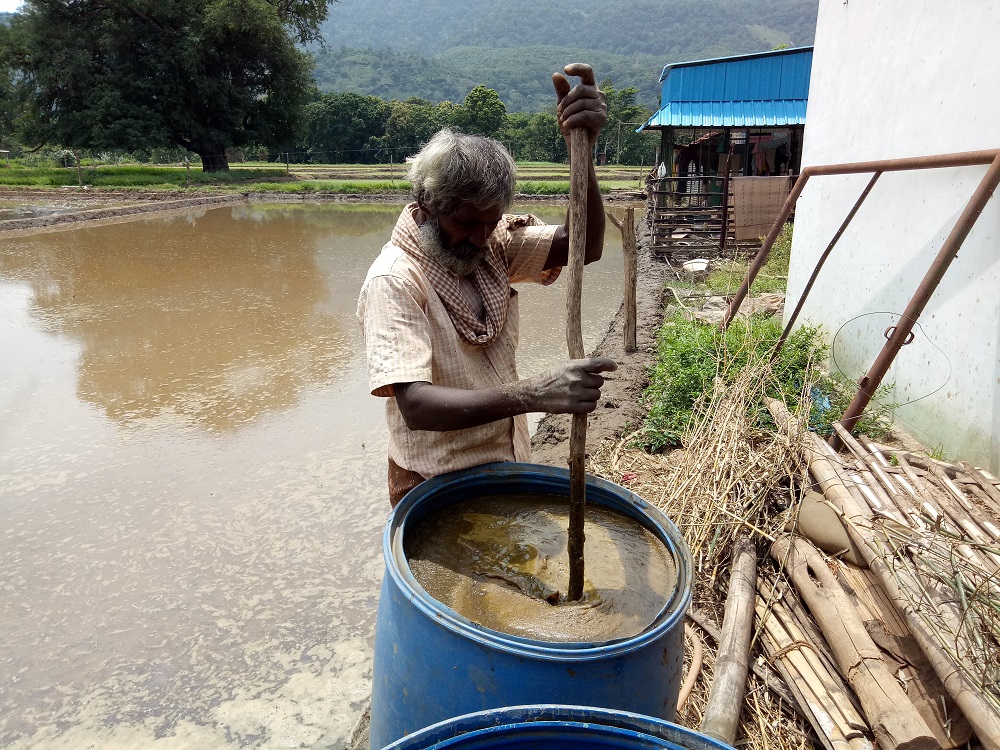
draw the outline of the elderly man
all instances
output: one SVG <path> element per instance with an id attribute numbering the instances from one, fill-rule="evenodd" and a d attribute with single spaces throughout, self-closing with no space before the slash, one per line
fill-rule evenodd
<path id="1" fill-rule="evenodd" d="M 615 362 L 605 359 L 576 360 L 531 378 L 519 380 L 514 360 L 518 337 L 518 300 L 512 282 L 553 283 L 569 257 L 567 225 L 543 225 L 534 217 L 505 214 L 514 200 L 515 164 L 502 145 L 491 139 L 444 130 L 434 136 L 414 159 L 409 175 L 415 200 L 402 211 L 389 241 L 369 271 L 359 297 L 358 316 L 364 330 L 372 395 L 386 397 L 389 432 L 389 496 L 393 505 L 424 478 L 493 461 L 530 461 L 527 412 L 584 413 L 594 410 L 604 381 L 601 372 L 615 369 Z M 586 128 L 592 146 L 606 121 L 606 104 L 589 65 L 567 65 L 565 74 L 581 78 L 573 89 L 563 75 L 554 74 L 559 125 L 566 138 L 572 128 Z M 600 259 L 603 247 L 604 209 L 592 162 L 589 171 L 586 263 Z"/>

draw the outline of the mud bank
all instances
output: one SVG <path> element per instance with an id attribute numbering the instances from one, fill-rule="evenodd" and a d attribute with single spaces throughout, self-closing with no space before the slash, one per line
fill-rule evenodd
<path id="1" fill-rule="evenodd" d="M 30 202 L 57 201 L 76 204 L 73 210 L 51 215 L 0 220 L 0 236 L 17 236 L 69 229 L 82 225 L 99 225 L 131 220 L 141 215 L 178 213 L 196 208 L 216 207 L 246 203 L 274 203 L 399 204 L 409 201 L 409 193 L 404 191 L 368 194 L 243 192 L 173 191 L 129 189 L 66 188 L 57 190 L 0 188 L 0 199 Z M 517 195 L 514 200 L 524 203 L 541 203 L 566 204 L 568 200 L 566 195 L 545 196 Z M 643 194 L 632 191 L 617 191 L 604 198 L 611 205 L 640 200 Z"/>

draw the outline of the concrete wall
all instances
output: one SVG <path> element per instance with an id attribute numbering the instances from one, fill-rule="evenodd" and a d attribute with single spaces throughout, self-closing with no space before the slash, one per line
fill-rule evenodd
<path id="1" fill-rule="evenodd" d="M 978 0 L 912 0 L 904 4 L 855 0 L 820 0 L 802 166 L 1000 148 L 1000 4 Z M 914 342 L 903 348 L 885 382 L 895 382 L 894 401 L 911 403 L 896 409 L 896 420 L 929 448 L 940 448 L 949 459 L 964 459 L 1000 473 L 1000 190 L 988 205 L 921 317 Z M 857 380 L 865 374 L 884 344 L 883 331 L 897 320 L 987 168 L 969 167 L 883 175 L 824 268 L 799 319 L 823 326 L 835 348 L 831 365 Z M 871 176 L 813 177 L 798 202 L 790 273 L 788 310 L 798 297 L 817 260 Z"/>

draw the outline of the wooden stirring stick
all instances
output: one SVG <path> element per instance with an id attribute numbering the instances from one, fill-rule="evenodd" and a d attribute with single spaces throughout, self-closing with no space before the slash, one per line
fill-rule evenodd
<path id="1" fill-rule="evenodd" d="M 589 167 L 589 148 L 587 130 L 575 127 L 570 133 L 569 255 L 568 262 L 566 336 L 570 359 L 581 359 L 585 356 L 582 332 L 581 309 L 582 286 L 586 243 L 587 198 Z M 568 536 L 568 547 L 570 574 L 567 600 L 576 601 L 582 597 L 584 581 L 584 524 L 586 497 L 585 474 L 585 457 L 587 413 L 573 414 L 570 445 L 570 510 Z"/>

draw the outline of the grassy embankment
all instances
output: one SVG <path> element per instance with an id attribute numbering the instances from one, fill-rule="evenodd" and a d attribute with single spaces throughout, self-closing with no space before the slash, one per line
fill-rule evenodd
<path id="1" fill-rule="evenodd" d="M 718 381 L 731 384 L 750 363 L 766 361 L 783 331 L 780 318 L 760 315 L 734 321 L 724 333 L 715 326 L 690 319 L 681 308 L 669 308 L 657 341 L 657 362 L 650 370 L 650 382 L 643 398 L 649 410 L 639 440 L 649 451 L 682 444 L 684 433 Z M 792 409 L 803 399 L 810 404 L 809 426 L 821 435 L 828 435 L 854 395 L 857 385 L 841 374 L 823 370 L 829 351 L 824 330 L 804 325 L 794 331 L 771 366 L 768 382 L 763 384 L 757 402 L 750 405 L 758 422 L 771 422 L 763 402 L 766 397 L 778 398 Z M 742 259 L 715 263 L 703 284 L 671 284 L 679 294 L 731 296 L 746 276 L 750 260 Z M 751 294 L 782 293 L 786 290 L 793 226 L 786 226 L 751 289 Z M 859 430 L 877 439 L 887 435 L 886 416 L 894 406 L 885 401 L 893 387 L 884 385 L 877 393 L 871 408 L 858 425 Z"/>
<path id="2" fill-rule="evenodd" d="M 200 168 L 171 165 L 107 165 L 83 163 L 80 169 L 69 167 L 23 165 L 15 161 L 7 165 L 0 164 L 0 187 L 22 188 L 26 190 L 86 186 L 104 189 L 131 189 L 206 192 L 232 191 L 243 192 L 318 193 L 364 195 L 408 192 L 409 184 L 405 179 L 405 165 L 290 165 L 286 168 L 264 163 L 233 164 L 229 172 L 204 173 Z M 519 164 L 518 192 L 527 195 L 568 195 L 569 187 L 567 164 L 531 163 Z M 598 167 L 598 177 L 603 191 L 640 188 L 644 167 Z"/>

